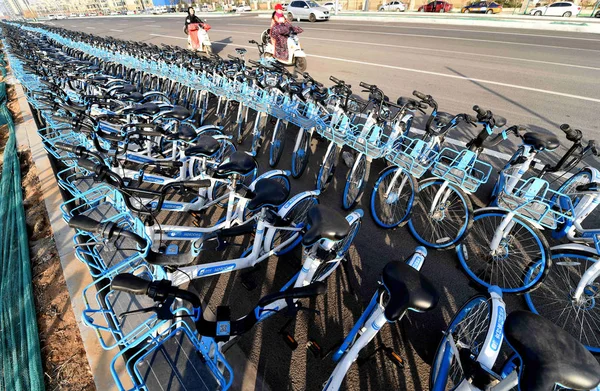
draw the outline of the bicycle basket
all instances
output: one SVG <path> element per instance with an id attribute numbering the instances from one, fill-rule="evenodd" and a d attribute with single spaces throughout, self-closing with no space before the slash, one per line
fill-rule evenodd
<path id="1" fill-rule="evenodd" d="M 439 153 L 429 147 L 425 141 L 418 139 L 412 139 L 408 137 L 403 137 L 395 143 L 391 151 L 386 157 L 389 162 L 408 172 L 416 178 L 422 177 L 431 167 L 435 162 Z"/>
<path id="2" fill-rule="evenodd" d="M 359 152 L 373 159 L 379 158 L 383 156 L 387 153 L 388 149 L 387 141 L 389 137 L 383 132 L 383 128 L 377 125 L 366 127 L 362 124 L 355 125 L 351 124 L 349 127 L 347 134 L 347 145 Z"/>
<path id="3" fill-rule="evenodd" d="M 465 191 L 471 193 L 475 192 L 481 184 L 486 183 L 492 171 L 492 166 L 478 159 L 477 155 L 472 151 L 464 149 L 460 152 L 454 149 L 446 147 L 439 154 L 438 158 L 431 171 L 432 175 L 443 179 L 458 186 Z"/>
<path id="4" fill-rule="evenodd" d="M 515 213 L 517 215 L 551 229 L 555 229 L 559 223 L 563 223 L 571 219 L 573 214 L 573 208 L 571 200 L 567 195 L 551 189 L 549 184 L 546 180 L 539 178 L 531 178 L 524 180 L 516 176 L 510 175 L 502 172 L 499 179 L 501 191 L 498 196 L 498 206 Z"/>

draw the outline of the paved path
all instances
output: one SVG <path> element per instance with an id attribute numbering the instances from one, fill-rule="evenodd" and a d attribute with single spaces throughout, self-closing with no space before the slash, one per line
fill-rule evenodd
<path id="1" fill-rule="evenodd" d="M 565 122 L 582 129 L 587 137 L 600 138 L 598 115 L 600 111 L 600 37 L 588 34 L 525 31 L 502 29 L 374 23 L 329 22 L 313 24 L 299 23 L 306 30 L 300 37 L 308 56 L 308 70 L 316 79 L 325 81 L 332 74 L 358 87 L 360 81 L 378 84 L 392 99 L 409 94 L 415 89 L 431 94 L 438 100 L 441 110 L 453 113 L 470 111 L 473 104 L 478 104 L 508 118 L 510 123 L 525 124 L 535 130 L 559 133 L 558 126 Z M 353 272 L 349 278 L 356 293 L 349 293 L 347 276 L 340 271 L 330 281 L 329 294 L 313 303 L 321 312 L 321 316 L 301 315 L 294 328 L 300 347 L 292 353 L 284 344 L 277 332 L 286 320 L 283 316 L 273 317 L 242 338 L 239 344 L 274 390 L 319 390 L 334 367 L 330 359 L 318 360 L 303 350 L 308 335 L 318 340 L 327 350 L 348 332 L 375 290 L 379 273 L 387 262 L 408 256 L 416 244 L 405 228 L 389 231 L 380 230 L 371 222 L 367 200 L 372 184 L 383 164 L 376 161 L 372 166 L 371 182 L 360 206 L 365 210 L 364 224 L 352 250 Z M 431 252 L 422 270 L 438 285 L 442 298 L 437 310 L 427 314 L 412 314 L 400 324 L 385 327 L 367 352 L 383 343 L 400 353 L 406 363 L 405 369 L 398 369 L 380 353 L 362 366 L 354 366 L 348 376 L 347 390 L 428 390 L 429 364 L 445 324 L 460 305 L 476 292 L 459 268 L 454 252 Z M 236 306 L 234 312 L 241 315 L 247 312 L 261 295 L 280 287 L 299 269 L 298 258 L 287 257 L 271 260 L 254 274 L 260 288 L 248 293 L 239 283 L 239 273 L 202 280 L 194 285 L 209 298 L 213 310 L 221 302 Z M 184 45 L 183 20 L 128 18 L 57 21 L 53 24 L 91 33 L 141 41 Z M 248 58 L 256 58 L 256 54 L 247 41 L 258 38 L 268 22 L 264 19 L 245 17 L 210 19 L 213 47 L 222 55 L 233 54 L 236 47 L 249 47 Z M 292 183 L 293 193 L 313 188 L 318 164 L 324 152 L 324 145 L 318 145 L 305 175 Z M 339 208 L 346 168 L 341 166 L 332 187 L 321 198 L 322 203 Z M 506 297 L 508 310 L 525 307 L 521 297 Z M 286 153 L 279 167 L 289 168 L 292 140 L 289 136 Z M 474 130 L 456 131 L 453 137 L 464 141 Z M 488 187 L 479 191 L 477 202 L 486 201 Z M 508 143 L 499 149 L 503 153 L 513 152 L 514 144 Z M 259 157 L 262 170 L 266 170 L 268 165 L 264 154 Z M 417 119 L 415 127 L 423 127 L 423 121 Z M 491 158 L 497 168 L 500 160 Z"/>

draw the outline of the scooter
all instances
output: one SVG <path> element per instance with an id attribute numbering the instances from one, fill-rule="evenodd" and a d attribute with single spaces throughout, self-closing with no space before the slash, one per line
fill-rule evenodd
<path id="1" fill-rule="evenodd" d="M 204 20 L 203 22 L 204 27 L 194 31 L 190 31 L 189 34 L 197 33 L 199 43 L 199 47 L 197 50 L 205 53 L 210 56 L 212 53 L 212 45 L 207 31 L 211 28 Z M 191 41 L 188 41 L 189 48 L 191 49 Z"/>
<path id="2" fill-rule="evenodd" d="M 306 55 L 299 42 L 298 35 L 291 32 L 287 40 L 288 50 L 288 60 L 283 60 L 277 59 L 277 61 L 284 65 L 293 66 L 300 72 L 305 72 L 307 68 L 307 62 Z M 262 43 L 259 48 L 261 57 L 268 57 L 275 58 L 274 53 L 275 49 L 270 37 L 270 28 L 262 32 L 261 39 Z M 262 45 L 262 51 L 260 49 Z"/>

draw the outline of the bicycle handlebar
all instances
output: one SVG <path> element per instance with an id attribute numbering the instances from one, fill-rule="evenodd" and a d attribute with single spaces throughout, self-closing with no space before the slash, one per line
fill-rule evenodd
<path id="1" fill-rule="evenodd" d="M 196 321 L 196 327 L 200 335 L 223 341 L 229 340 L 232 336 L 241 335 L 252 329 L 259 320 L 261 315 L 261 308 L 278 300 L 291 300 L 318 296 L 326 291 L 326 285 L 322 282 L 315 282 L 307 286 L 288 289 L 288 290 L 267 295 L 259 300 L 257 309 L 253 309 L 244 317 L 229 321 L 229 332 L 225 335 L 219 331 L 219 325 L 225 320 L 209 321 L 200 316 Z M 169 298 L 178 298 L 190 302 L 196 311 L 202 310 L 200 298 L 194 293 L 172 286 L 171 282 L 167 280 L 148 281 L 132 274 L 117 274 L 111 282 L 111 289 L 137 295 L 145 295 L 161 303 Z"/>
<path id="2" fill-rule="evenodd" d="M 560 129 L 564 132 L 568 140 L 573 142 L 577 142 L 581 140 L 583 136 L 581 131 L 577 129 L 573 129 L 567 124 L 562 124 L 561 126 L 560 124 Z"/>
<path id="3" fill-rule="evenodd" d="M 95 234 L 99 234 L 106 239 L 110 239 L 114 237 L 124 237 L 132 240 L 142 248 L 146 247 L 147 243 L 147 240 L 133 232 L 120 227 L 115 222 L 108 222 L 104 223 L 96 221 L 89 217 L 84 215 L 78 215 L 71 218 L 68 223 L 70 227 Z"/>

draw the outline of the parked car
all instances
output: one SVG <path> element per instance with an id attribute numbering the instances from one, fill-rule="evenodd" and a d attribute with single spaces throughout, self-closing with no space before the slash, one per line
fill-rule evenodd
<path id="1" fill-rule="evenodd" d="M 200 7 L 200 11 L 203 12 L 207 12 L 211 11 L 210 7 L 206 4 L 204 4 Z"/>
<path id="2" fill-rule="evenodd" d="M 96 16 L 98 15 L 94 12 L 91 12 L 86 15 L 92 17 L 92 16 Z"/>
<path id="3" fill-rule="evenodd" d="M 232 11 L 238 12 L 239 13 L 244 12 L 248 12 L 252 11 L 252 8 L 244 3 L 242 3 L 242 4 L 235 6 L 232 7 Z"/>
<path id="4" fill-rule="evenodd" d="M 119 12 L 115 11 L 113 11 L 109 13 L 111 14 L 109 15 L 114 16 L 119 15 Z"/>
<path id="5" fill-rule="evenodd" d="M 391 1 L 391 2 L 387 4 L 383 4 L 383 5 L 379 7 L 379 11 L 391 11 L 402 12 L 406 10 L 406 8 L 405 4 L 400 1 Z"/>
<path id="6" fill-rule="evenodd" d="M 77 14 L 75 13 L 70 13 L 69 17 L 77 17 Z"/>
<path id="7" fill-rule="evenodd" d="M 48 14 L 47 16 L 48 20 L 57 20 L 57 15 L 53 14 Z"/>
<path id="8" fill-rule="evenodd" d="M 327 2 L 323 4 L 323 7 L 328 8 L 331 14 L 335 12 L 335 2 L 333 1 L 331 2 Z M 342 11 L 342 8 L 341 1 L 338 1 L 338 11 Z"/>
<path id="9" fill-rule="evenodd" d="M 531 10 L 530 14 L 534 16 L 555 16 L 570 17 L 574 15 L 578 15 L 581 11 L 581 7 L 571 2 L 564 2 L 557 2 L 546 6 L 536 7 Z M 595 16 L 598 17 L 598 15 Z"/>
<path id="10" fill-rule="evenodd" d="M 176 11 L 176 9 L 174 8 L 167 8 L 167 11 L 165 12 L 170 13 L 175 13 Z"/>
<path id="11" fill-rule="evenodd" d="M 285 2 L 283 3 L 282 4 L 283 10 L 286 11 L 288 6 L 289 6 L 289 3 Z"/>
<path id="12" fill-rule="evenodd" d="M 446 12 L 450 12 L 454 5 L 445 1 L 433 1 L 429 3 L 418 8 L 419 13 L 420 12 L 438 12 L 442 13 Z"/>
<path id="13" fill-rule="evenodd" d="M 502 12 L 502 5 L 494 2 L 478 1 L 465 6 L 461 10 L 462 13 L 479 13 L 494 14 Z"/>
<path id="14" fill-rule="evenodd" d="M 85 13 L 81 13 L 77 16 L 81 17 L 85 17 L 87 15 Z"/>
<path id="15" fill-rule="evenodd" d="M 136 13 L 136 11 L 130 10 L 129 10 L 125 13 L 128 15 L 135 15 Z"/>
<path id="16" fill-rule="evenodd" d="M 291 2 L 287 8 L 287 16 L 289 20 L 299 20 L 306 19 L 311 22 L 315 22 L 318 20 L 329 20 L 329 10 L 326 8 L 321 6 L 315 2 L 311 0 L 296 0 Z"/>
<path id="17" fill-rule="evenodd" d="M 600 18 L 600 10 L 599 11 L 598 10 L 594 16 L 597 18 Z"/>

